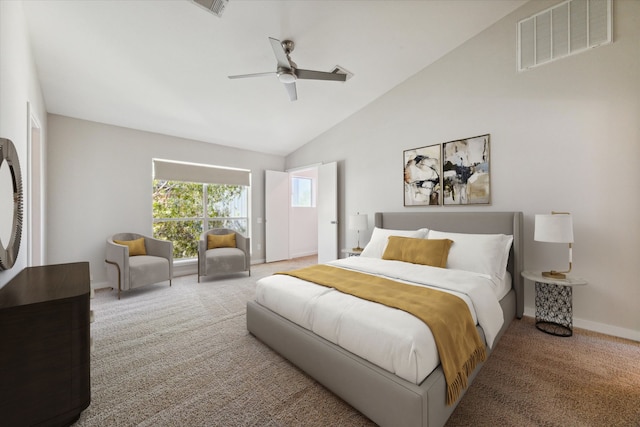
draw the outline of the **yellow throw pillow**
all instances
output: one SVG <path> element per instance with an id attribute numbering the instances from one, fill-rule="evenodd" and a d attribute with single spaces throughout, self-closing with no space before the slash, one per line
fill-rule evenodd
<path id="1" fill-rule="evenodd" d="M 389 260 L 395 260 L 444 268 L 446 268 L 449 251 L 453 241 L 448 239 L 427 239 L 390 236 L 388 243 L 382 258 Z"/>
<path id="2" fill-rule="evenodd" d="M 236 244 L 235 233 L 231 233 L 229 234 L 221 235 L 211 234 L 207 235 L 207 249 L 213 249 L 217 248 L 230 247 L 235 248 Z"/>
<path id="3" fill-rule="evenodd" d="M 115 244 L 125 245 L 129 247 L 129 256 L 146 255 L 145 239 L 142 237 L 134 240 L 126 241 L 114 240 Z"/>

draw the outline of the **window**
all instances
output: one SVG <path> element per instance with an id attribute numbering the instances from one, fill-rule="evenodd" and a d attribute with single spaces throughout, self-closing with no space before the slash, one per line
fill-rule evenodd
<path id="1" fill-rule="evenodd" d="M 163 180 L 154 181 L 153 202 L 153 234 L 156 238 L 173 241 L 173 259 L 181 259 L 197 257 L 198 241 L 202 232 L 214 228 L 229 228 L 246 235 L 248 230 L 248 187 L 235 185 L 205 184 Z"/>
<path id="2" fill-rule="evenodd" d="M 153 235 L 157 238 L 173 241 L 173 259 L 181 259 L 197 257 L 198 241 L 203 231 L 220 227 L 232 229 L 248 236 L 250 232 L 248 219 L 249 215 L 250 171 L 246 170 L 164 160 L 153 159 Z"/>
<path id="3" fill-rule="evenodd" d="M 313 181 L 311 178 L 301 177 L 292 177 L 291 206 L 294 207 L 313 207 L 313 190 L 312 192 L 313 185 Z"/>

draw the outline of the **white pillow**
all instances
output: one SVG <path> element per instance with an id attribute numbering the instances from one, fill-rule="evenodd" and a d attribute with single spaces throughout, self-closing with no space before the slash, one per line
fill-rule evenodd
<path id="1" fill-rule="evenodd" d="M 361 257 L 382 258 L 387 245 L 389 236 L 411 237 L 416 238 L 425 238 L 429 230 L 425 228 L 417 230 L 403 230 L 383 229 L 375 227 L 370 240 L 365 247 L 360 255 Z"/>
<path id="2" fill-rule="evenodd" d="M 495 234 L 475 234 L 442 232 L 434 230 L 430 230 L 428 234 L 428 239 L 449 239 L 454 242 L 451 246 L 448 257 L 447 268 L 469 271 L 488 275 L 502 279 L 506 271 L 509 253 L 513 239 L 513 235 Z"/>

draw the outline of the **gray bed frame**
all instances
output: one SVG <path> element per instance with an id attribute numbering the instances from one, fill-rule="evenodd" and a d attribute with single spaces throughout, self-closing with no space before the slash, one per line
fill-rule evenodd
<path id="1" fill-rule="evenodd" d="M 265 308 L 254 301 L 247 303 L 247 327 L 249 332 L 322 384 L 380 426 L 413 426 L 430 427 L 443 426 L 465 393 L 451 406 L 445 404 L 446 386 L 443 371 L 439 365 L 419 386 L 404 380 L 341 348 Z M 524 306 L 523 280 L 521 274 L 523 267 L 523 212 L 397 212 L 397 213 L 375 213 L 375 225 L 380 228 L 412 230 L 425 227 L 441 231 L 486 234 L 509 234 L 514 236 L 508 267 L 512 277 L 513 289 L 500 301 L 504 314 L 505 321 L 494 346 L 515 317 L 522 318 Z M 469 387 L 483 365 L 480 364 L 469 378 Z"/>

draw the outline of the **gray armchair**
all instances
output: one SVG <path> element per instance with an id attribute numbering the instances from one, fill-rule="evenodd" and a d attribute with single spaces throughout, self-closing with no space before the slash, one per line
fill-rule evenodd
<path id="1" fill-rule="evenodd" d="M 112 236 L 107 239 L 106 251 L 107 277 L 110 283 L 117 283 L 119 300 L 121 291 L 127 290 L 168 280 L 170 287 L 173 273 L 173 242 L 162 240 L 135 233 L 120 233 Z M 130 253 L 130 247 L 126 244 L 117 244 L 114 240 L 126 242 L 130 242 L 144 238 L 144 249 L 140 252 L 139 247 L 132 246 L 133 253 Z M 135 253 L 145 253 L 137 255 Z"/>
<path id="2" fill-rule="evenodd" d="M 222 228 L 207 230 L 201 236 L 198 243 L 198 282 L 200 282 L 200 277 L 216 274 L 225 273 L 246 272 L 250 275 L 250 238 L 244 236 L 230 229 Z M 208 242 L 208 235 L 226 236 L 230 234 L 235 234 L 235 247 L 220 247 L 209 249 Z"/>

